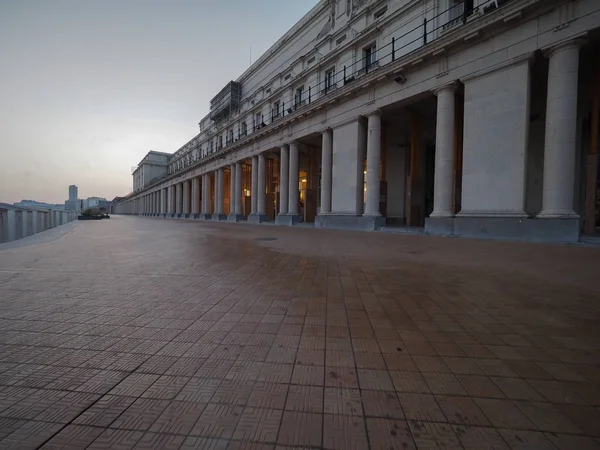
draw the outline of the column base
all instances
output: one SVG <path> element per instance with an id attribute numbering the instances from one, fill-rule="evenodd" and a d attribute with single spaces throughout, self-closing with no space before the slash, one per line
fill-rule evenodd
<path id="1" fill-rule="evenodd" d="M 570 243 L 579 241 L 579 219 L 575 218 L 557 219 L 522 218 L 512 217 L 479 217 L 469 216 L 465 217 L 457 215 L 453 222 L 453 235 L 462 237 L 492 239 L 499 239 L 534 242 Z"/>
<path id="2" fill-rule="evenodd" d="M 239 222 L 245 220 L 245 218 L 242 214 L 238 214 L 232 213 L 228 215 L 227 220 L 233 222 Z"/>
<path id="3" fill-rule="evenodd" d="M 429 216 L 431 217 L 425 218 L 425 223 L 424 230 L 426 234 L 436 235 L 441 236 L 452 236 L 454 233 L 454 217 L 449 216 L 441 217 L 435 217 Z"/>
<path id="4" fill-rule="evenodd" d="M 267 221 L 267 216 L 264 214 L 253 213 L 255 214 L 250 214 L 248 217 L 248 223 L 258 224 Z"/>
<path id="5" fill-rule="evenodd" d="M 212 220 L 212 214 L 208 213 L 202 213 L 199 215 L 199 219 L 202 220 Z"/>
<path id="6" fill-rule="evenodd" d="M 318 215 L 315 220 L 315 227 L 324 228 L 341 229 L 354 230 L 373 231 L 385 226 L 385 216 L 369 216 L 345 214 L 328 214 L 326 215 Z"/>
<path id="7" fill-rule="evenodd" d="M 277 215 L 275 220 L 275 224 L 280 225 L 288 226 L 292 226 L 300 222 L 301 220 L 301 216 L 299 215 L 294 215 L 287 214 L 283 215 Z"/>
<path id="8" fill-rule="evenodd" d="M 212 215 L 212 220 L 219 221 L 226 221 L 227 219 L 227 215 L 223 214 L 216 213 Z"/>
<path id="9" fill-rule="evenodd" d="M 572 210 L 543 210 L 537 214 L 536 218 L 541 219 L 579 219 L 580 216 Z"/>
<path id="10" fill-rule="evenodd" d="M 187 214 L 185 213 L 181 215 L 181 218 L 186 219 L 187 219 L 191 217 L 190 214 Z"/>

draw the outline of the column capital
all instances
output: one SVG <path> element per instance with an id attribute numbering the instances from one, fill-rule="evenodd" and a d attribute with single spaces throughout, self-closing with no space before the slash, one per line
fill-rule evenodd
<path id="1" fill-rule="evenodd" d="M 320 132 L 320 134 L 331 133 L 333 132 L 333 129 L 331 127 L 327 127 L 323 129 Z"/>
<path id="2" fill-rule="evenodd" d="M 587 32 L 583 32 L 575 36 L 572 36 L 567 39 L 563 40 L 541 48 L 542 52 L 545 57 L 550 57 L 554 54 L 563 50 L 571 48 L 579 48 L 584 45 L 587 41 Z"/>
<path id="3" fill-rule="evenodd" d="M 437 87 L 431 90 L 432 93 L 437 96 L 442 92 L 447 91 L 455 92 L 457 90 L 458 86 L 458 82 L 455 80 L 451 82 Z"/>
<path id="4" fill-rule="evenodd" d="M 369 111 L 363 114 L 362 115 L 363 120 L 366 119 L 367 119 L 371 116 L 381 116 L 382 114 L 381 110 L 377 108 Z"/>

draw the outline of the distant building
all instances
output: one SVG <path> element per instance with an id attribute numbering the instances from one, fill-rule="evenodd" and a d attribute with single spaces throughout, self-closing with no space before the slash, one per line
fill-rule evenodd
<path id="1" fill-rule="evenodd" d="M 69 188 L 69 198 L 65 203 L 65 209 L 71 211 L 79 211 L 80 209 L 78 208 L 79 204 L 78 199 L 78 187 L 75 185 L 70 185 Z"/>
<path id="2" fill-rule="evenodd" d="M 57 209 L 61 210 L 65 209 L 62 204 L 51 204 L 44 202 L 40 202 L 33 200 L 26 200 L 24 199 L 19 202 L 15 202 L 13 205 L 20 208 L 31 209 L 45 209 L 43 210 L 53 209 L 51 210 Z"/>
<path id="3" fill-rule="evenodd" d="M 133 190 L 137 191 L 141 190 L 152 182 L 166 176 L 167 174 L 169 159 L 172 155 L 168 153 L 153 151 L 149 151 L 133 172 Z"/>
<path id="4" fill-rule="evenodd" d="M 80 210 L 83 211 L 90 209 L 95 209 L 100 210 L 105 209 L 103 210 L 108 211 L 110 207 L 110 202 L 104 198 L 96 197 L 88 197 L 90 198 L 80 200 Z"/>

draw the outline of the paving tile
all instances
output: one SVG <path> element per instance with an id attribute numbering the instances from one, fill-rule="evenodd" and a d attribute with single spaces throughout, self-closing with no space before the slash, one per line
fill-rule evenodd
<path id="1" fill-rule="evenodd" d="M 494 427 L 503 428 L 526 429 L 532 430 L 536 428 L 532 422 L 511 400 L 491 399 L 485 399 L 475 398 L 474 401 Z"/>
<path id="2" fill-rule="evenodd" d="M 468 425 L 491 426 L 485 415 L 472 399 L 468 397 L 437 395 L 435 397 L 439 406 L 450 423 Z"/>
<path id="3" fill-rule="evenodd" d="M 446 418 L 442 410 L 433 395 L 423 394 L 398 393 L 398 397 L 406 418 L 410 420 L 437 422 L 445 422 Z"/>
<path id="4" fill-rule="evenodd" d="M 73 422 L 76 424 L 86 425 L 100 427 L 107 427 L 124 411 L 137 399 L 130 397 L 105 395 L 75 418 Z"/>
<path id="5" fill-rule="evenodd" d="M 179 450 L 186 439 L 184 436 L 180 436 L 167 434 L 161 434 L 146 432 L 134 446 L 132 450 L 152 450 L 156 449 L 167 450 Z"/>
<path id="6" fill-rule="evenodd" d="M 41 449 L 46 450 L 78 450 L 87 447 L 102 433 L 103 429 L 89 426 L 73 425 L 67 425 L 42 446 Z"/>
<path id="7" fill-rule="evenodd" d="M 246 407 L 241 416 L 234 433 L 233 438 L 237 440 L 251 441 L 267 443 L 275 443 L 281 422 L 283 411 L 279 410 L 250 407 Z"/>
<path id="8" fill-rule="evenodd" d="M 53 436 L 62 428 L 62 425 L 50 423 L 29 421 L 23 423 L 17 428 L 10 427 L 14 430 L 0 441 L 0 448 L 8 450 L 21 450 L 36 449 Z"/>
<path id="9" fill-rule="evenodd" d="M 413 438 L 418 449 L 436 448 L 453 449 L 462 450 L 463 448 L 451 425 L 446 423 L 439 423 L 415 421 L 408 421 Z"/>
<path id="10" fill-rule="evenodd" d="M 291 380 L 291 384 L 309 385 L 324 386 L 324 373 L 325 369 L 324 366 L 311 366 L 295 365 L 293 370 L 293 374 Z"/>
<path id="11" fill-rule="evenodd" d="M 208 403 L 216 392 L 222 381 L 218 379 L 202 378 L 191 378 L 181 389 L 175 398 L 175 400 L 179 401 L 203 403 Z"/>
<path id="12" fill-rule="evenodd" d="M 325 414 L 323 428 L 323 447 L 327 449 L 344 450 L 360 450 L 368 448 L 367 435 L 365 427 L 365 422 L 362 417 L 352 416 Z"/>
<path id="13" fill-rule="evenodd" d="M 361 394 L 359 390 L 355 389 L 333 388 L 326 387 L 324 393 L 324 411 L 326 414 L 343 415 L 351 415 L 362 416 L 363 412 Z"/>
<path id="14" fill-rule="evenodd" d="M 498 429 L 499 434 L 503 437 L 511 449 L 520 450 L 555 450 L 556 448 L 546 436 L 542 433 L 537 431 L 524 430 Z"/>
<path id="15" fill-rule="evenodd" d="M 323 429 L 323 416 L 318 414 L 290 411 L 285 411 L 281 421 L 281 425 L 277 439 L 277 443 L 290 446 L 304 446 L 317 447 L 321 446 L 321 442 Z"/>
<path id="16" fill-rule="evenodd" d="M 236 406 L 223 404 L 210 403 L 208 404 L 192 429 L 190 435 L 226 439 L 231 438 L 242 415 L 244 408 L 240 406 Z"/>
<path id="17" fill-rule="evenodd" d="M 494 428 L 474 426 L 464 425 L 454 425 L 453 428 L 455 433 L 465 450 L 510 450 L 510 448 L 500 434 Z"/>
<path id="18" fill-rule="evenodd" d="M 357 369 L 360 388 L 362 389 L 382 391 L 393 391 L 394 387 L 392 381 L 388 372 L 383 370 L 361 369 Z"/>
<path id="19" fill-rule="evenodd" d="M 147 431 L 170 403 L 166 400 L 144 399 L 137 399 L 122 413 L 115 420 L 110 426 L 113 428 L 144 431 Z"/>
<path id="20" fill-rule="evenodd" d="M 130 450 L 134 448 L 137 443 L 142 437 L 143 433 L 139 431 L 131 431 L 111 429 L 107 429 L 102 432 L 90 445 L 86 450 Z"/>
<path id="21" fill-rule="evenodd" d="M 168 404 L 164 410 L 153 423 L 149 430 L 154 433 L 171 434 L 188 435 L 206 407 L 206 403 L 198 403 L 173 401 Z"/>
<path id="22" fill-rule="evenodd" d="M 322 413 L 324 405 L 324 387 L 301 385 L 290 385 L 285 405 L 285 410 L 291 411 L 315 413 Z"/>
<path id="23" fill-rule="evenodd" d="M 416 449 L 414 440 L 407 422 L 403 420 L 394 419 L 372 418 L 366 418 L 366 425 L 371 449 L 376 450 L 405 450 Z"/>
<path id="24" fill-rule="evenodd" d="M 286 384 L 259 382 L 257 382 L 253 387 L 252 391 L 248 399 L 247 404 L 249 406 L 258 408 L 277 409 L 283 409 L 285 405 L 287 395 L 289 386 Z"/>
<path id="25" fill-rule="evenodd" d="M 405 419 L 404 413 L 397 395 L 395 392 L 373 391 L 362 391 L 361 394 L 362 402 L 364 410 L 364 415 L 368 417 L 375 417 L 391 419 Z"/>

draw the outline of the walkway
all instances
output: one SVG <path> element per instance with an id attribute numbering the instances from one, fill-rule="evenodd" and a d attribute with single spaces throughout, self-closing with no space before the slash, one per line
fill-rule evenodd
<path id="1" fill-rule="evenodd" d="M 269 449 L 304 448 L 349 449 L 583 449 L 600 448 L 600 247 L 557 246 L 340 231 L 120 217 L 107 220 L 82 223 L 48 241 L 0 251 L 0 449 Z"/>

